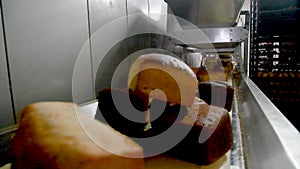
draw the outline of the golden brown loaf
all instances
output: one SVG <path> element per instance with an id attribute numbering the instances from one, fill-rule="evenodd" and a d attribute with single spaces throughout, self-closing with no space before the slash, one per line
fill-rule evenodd
<path id="1" fill-rule="evenodd" d="M 99 122 L 87 116 L 86 112 L 81 111 L 76 104 L 64 102 L 41 102 L 28 105 L 24 110 L 21 119 L 19 127 L 13 140 L 13 155 L 12 168 L 23 169 L 85 169 L 135 169 L 140 169 L 144 168 L 143 149 L 137 144 L 126 136 L 116 131 L 106 124 Z"/>
<path id="2" fill-rule="evenodd" d="M 182 160 L 202 165 L 208 165 L 214 163 L 229 151 L 232 145 L 232 131 L 231 120 L 228 111 L 225 109 L 220 107 L 209 105 L 199 98 L 195 100 L 194 105 L 188 109 L 188 113 L 179 124 L 183 127 L 187 127 L 191 129 L 187 136 L 178 144 L 166 153 L 166 155 Z"/>
<path id="3" fill-rule="evenodd" d="M 209 70 L 204 69 L 206 68 L 201 68 L 197 71 L 196 75 L 197 73 L 197 78 L 199 81 L 199 82 L 216 81 L 216 80 L 221 81 L 226 81 L 228 80 L 228 76 L 226 72 L 224 72 L 224 69 L 219 69 Z"/>
<path id="4" fill-rule="evenodd" d="M 196 95 L 198 88 L 198 82 L 195 74 L 190 67 L 183 62 L 176 58 L 168 55 L 160 54 L 156 53 L 140 55 L 132 64 L 129 72 L 128 85 L 131 90 L 138 93 L 148 96 L 150 95 L 151 98 L 162 100 L 171 103 L 180 104 L 186 106 L 191 106 Z"/>

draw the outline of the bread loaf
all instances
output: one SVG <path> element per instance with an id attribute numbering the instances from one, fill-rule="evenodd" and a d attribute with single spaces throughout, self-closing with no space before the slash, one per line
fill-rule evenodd
<path id="1" fill-rule="evenodd" d="M 225 108 L 226 109 L 231 112 L 233 99 L 234 94 L 234 90 L 232 86 L 232 85 L 227 82 L 221 81 L 207 81 L 205 82 L 200 82 L 199 85 L 199 97 L 204 100 L 204 101 L 210 105 L 212 105 Z"/>
<path id="2" fill-rule="evenodd" d="M 199 99 L 195 101 L 194 106 L 188 109 L 188 113 L 178 125 L 182 127 L 187 127 L 192 129 L 184 139 L 178 144 L 170 150 L 165 153 L 168 156 L 185 161 L 201 165 L 208 165 L 213 163 L 216 161 L 229 151 L 232 145 L 232 129 L 230 117 L 228 112 L 223 108 L 206 104 L 203 100 Z"/>
<path id="3" fill-rule="evenodd" d="M 87 116 L 86 112 L 81 111 L 77 105 L 73 103 L 63 102 L 39 102 L 27 106 L 23 111 L 19 127 L 13 140 L 13 155 L 12 168 L 15 169 L 93 169 L 121 169 L 144 169 L 143 153 L 143 149 L 135 142 L 126 136 L 116 131 L 106 124 L 99 122 Z"/>
<path id="4" fill-rule="evenodd" d="M 188 65 L 176 58 L 168 55 L 160 54 L 156 53 L 140 55 L 132 64 L 129 73 L 128 84 L 129 88 L 133 91 L 150 97 L 168 102 L 187 106 L 191 106 L 196 95 L 197 91 L 198 82 L 195 74 Z"/>
<path id="5" fill-rule="evenodd" d="M 197 78 L 199 82 L 216 81 L 226 81 L 228 80 L 228 76 L 226 72 L 224 72 L 224 69 L 218 69 L 208 70 L 204 67 L 202 67 L 197 71 L 196 76 L 197 74 Z"/>

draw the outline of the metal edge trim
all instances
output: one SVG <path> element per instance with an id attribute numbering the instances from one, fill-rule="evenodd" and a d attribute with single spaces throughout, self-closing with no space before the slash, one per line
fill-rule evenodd
<path id="1" fill-rule="evenodd" d="M 274 132 L 281 143 L 291 161 L 295 167 L 300 169 L 300 136 L 299 132 L 292 124 L 280 111 L 266 96 L 256 85 L 250 78 L 243 74 L 242 78 L 245 83 L 258 103 L 258 104 L 263 111 L 264 114 L 269 123 L 272 127 L 274 131 Z M 260 103 L 265 103 L 263 104 L 259 104 Z"/>

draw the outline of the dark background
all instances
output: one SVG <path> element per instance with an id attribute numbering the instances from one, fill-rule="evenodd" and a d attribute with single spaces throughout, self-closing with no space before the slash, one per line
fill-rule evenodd
<path id="1" fill-rule="evenodd" d="M 249 71 L 251 78 L 274 104 L 289 120 L 300 131 L 300 112 L 299 108 L 300 102 L 300 88 L 299 84 L 300 80 L 299 31 L 299 20 L 300 4 L 299 0 L 253 0 L 251 6 L 251 39 Z"/>

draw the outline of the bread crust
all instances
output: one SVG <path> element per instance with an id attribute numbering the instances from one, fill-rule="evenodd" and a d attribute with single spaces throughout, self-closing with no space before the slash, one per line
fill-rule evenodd
<path id="1" fill-rule="evenodd" d="M 13 157 L 12 168 L 23 169 L 47 168 L 48 169 L 71 169 L 78 168 L 83 169 L 102 168 L 104 169 L 111 168 L 144 169 L 143 153 L 143 149 L 131 139 L 114 130 L 109 126 L 103 123 L 97 121 L 87 116 L 86 112 L 81 111 L 76 104 L 68 102 L 39 102 L 27 106 L 23 111 L 19 127 L 13 140 Z"/>
<path id="2" fill-rule="evenodd" d="M 135 60 L 132 65 L 129 72 L 128 85 L 131 90 L 143 94 L 152 98 L 157 99 L 171 103 L 178 104 L 186 106 L 191 106 L 196 95 L 198 91 L 198 81 L 192 69 L 183 62 L 173 57 L 166 55 L 153 53 L 153 54 L 142 55 Z"/>

